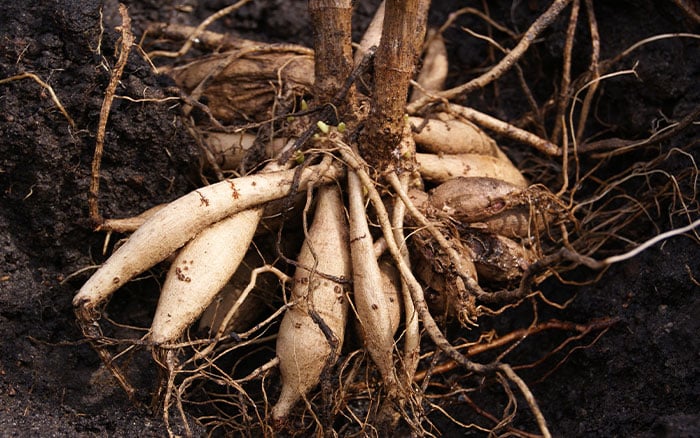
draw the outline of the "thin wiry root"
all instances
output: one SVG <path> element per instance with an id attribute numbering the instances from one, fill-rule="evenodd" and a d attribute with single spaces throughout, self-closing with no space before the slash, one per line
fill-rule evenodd
<path id="1" fill-rule="evenodd" d="M 181 56 L 187 53 L 210 24 L 226 15 L 231 13 L 240 8 L 252 0 L 241 0 L 231 5 L 230 5 L 218 11 L 203 21 L 187 36 L 186 41 L 179 50 L 175 52 L 165 51 L 154 51 L 148 54 L 149 58 L 161 57 L 176 58 Z"/>
<path id="2" fill-rule="evenodd" d="M 1 79 L 0 80 L 0 85 L 23 79 L 31 79 L 33 80 L 42 87 L 47 90 L 53 102 L 66 119 L 72 128 L 75 128 L 75 123 L 62 104 L 51 86 L 34 73 L 25 72 L 21 74 Z"/>
<path id="3" fill-rule="evenodd" d="M 119 11 L 122 19 L 121 32 L 121 42 L 119 56 L 111 75 L 109 83 L 105 92 L 105 96 L 100 111 L 100 116 L 93 159 L 92 161 L 90 187 L 88 201 L 90 218 L 95 226 L 99 225 L 103 219 L 99 211 L 98 204 L 100 177 L 100 170 L 106 132 L 107 122 L 116 91 L 118 85 L 127 63 L 129 54 L 134 42 L 134 38 L 131 28 L 131 20 L 129 16 L 125 5 L 119 4 Z"/>

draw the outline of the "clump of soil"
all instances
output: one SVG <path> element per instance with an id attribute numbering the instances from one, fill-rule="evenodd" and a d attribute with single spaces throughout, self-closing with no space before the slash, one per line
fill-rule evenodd
<path id="1" fill-rule="evenodd" d="M 62 0 L 33 6 L 4 1 L 0 13 L 0 80 L 30 71 L 50 85 L 75 123 L 74 129 L 57 108 L 48 91 L 29 77 L 0 85 L 0 324 L 0 429 L 6 435 L 107 436 L 162 436 L 166 432 L 160 416 L 133 406 L 102 367 L 96 354 L 83 341 L 74 321 L 71 298 L 90 272 L 78 272 L 103 261 L 104 234 L 94 233 L 88 219 L 87 198 L 97 123 L 119 36 L 114 27 L 120 23 L 115 2 Z M 700 436 L 700 417 L 697 361 L 700 263 L 697 238 L 689 235 L 670 240 L 606 271 L 596 283 L 581 287 L 552 280 L 543 285 L 549 298 L 562 302 L 577 296 L 565 310 L 541 309 L 540 320 L 551 318 L 584 323 L 603 316 L 619 318 L 619 322 L 592 346 L 574 350 L 560 366 L 556 355 L 542 365 L 524 373 L 554 434 L 569 436 Z M 171 94 L 169 81 L 155 75 L 137 51 L 132 51 L 117 94 L 145 101 L 115 100 L 109 119 L 101 175 L 100 209 L 104 217 L 126 217 L 175 198 L 198 185 L 199 157 L 196 147 L 179 120 L 180 109 L 170 101 L 156 101 Z M 700 101 L 700 44 L 694 39 L 670 39 L 641 46 L 619 68 L 629 68 L 637 61 L 636 75 L 613 79 L 603 85 L 589 132 L 638 140 L 696 110 Z M 620 2 L 595 4 L 605 60 L 644 38 L 661 33 L 698 31 L 698 23 L 670 2 Z M 260 40 L 311 44 L 308 22 L 300 2 L 269 0 L 254 2 L 216 26 Z M 562 18 L 535 46 L 523 70 L 537 97 L 548 96 L 557 85 L 567 21 Z M 150 21 L 163 21 L 196 24 L 226 2 L 193 2 L 194 14 L 175 2 L 137 1 L 128 5 L 137 39 Z M 509 121 L 522 116 L 529 108 L 513 74 L 496 87 L 470 97 L 469 104 Z M 451 83 L 461 83 L 475 69 L 489 64 L 488 49 L 454 27 L 446 34 L 451 64 Z M 155 299 L 155 281 L 146 279 L 115 295 L 109 309 L 131 317 L 128 322 L 147 326 Z M 699 162 L 698 126 L 691 126 L 649 150 L 609 162 L 608 175 L 679 147 Z M 511 8 L 511 1 L 490 4 L 492 18 L 523 31 L 539 12 L 537 1 Z M 650 220 L 641 220 L 625 234 L 640 241 L 670 226 L 664 202 L 649 211 Z M 147 393 L 156 374 L 152 363 L 135 363 L 130 377 Z M 438 25 L 464 2 L 444 2 L 434 5 L 430 23 Z M 562 339 L 543 339 L 540 352 L 530 345 L 520 353 L 524 363 L 540 356 Z M 359 1 L 356 23 L 358 36 L 377 2 Z M 675 156 L 664 162 L 664 171 L 679 174 L 688 170 L 689 161 Z M 623 188 L 633 194 L 648 190 L 647 181 L 639 177 Z M 587 51 L 573 64 L 577 74 L 587 67 Z M 581 269 L 566 278 L 592 279 L 595 273 Z M 448 422 L 438 422 L 443 434 L 461 433 Z M 693 192 L 698 185 L 684 181 L 681 190 Z M 510 153 L 517 158 L 520 145 L 506 144 Z M 697 217 L 697 201 L 687 207 Z M 582 41 L 587 39 L 586 29 L 579 29 Z"/>

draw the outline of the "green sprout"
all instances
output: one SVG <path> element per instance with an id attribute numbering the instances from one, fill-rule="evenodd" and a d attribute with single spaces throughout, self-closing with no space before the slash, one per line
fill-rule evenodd
<path id="1" fill-rule="evenodd" d="M 322 133 L 327 134 L 328 134 L 330 129 L 329 125 L 324 122 L 319 120 L 317 123 L 317 126 Z"/>
<path id="2" fill-rule="evenodd" d="M 293 156 L 293 158 L 297 164 L 301 164 L 305 161 L 305 157 L 303 152 L 301 151 L 296 151 Z"/>

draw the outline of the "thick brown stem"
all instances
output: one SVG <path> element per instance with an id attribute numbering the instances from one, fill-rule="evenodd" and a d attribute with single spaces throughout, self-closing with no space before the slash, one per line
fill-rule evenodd
<path id="1" fill-rule="evenodd" d="M 315 70 L 315 76 L 314 91 L 318 104 L 322 105 L 331 102 L 333 98 L 351 72 L 353 67 L 351 40 L 351 26 L 352 0 L 309 0 L 308 7 L 314 28 Z"/>
<path id="2" fill-rule="evenodd" d="M 381 40 L 375 59 L 375 80 L 371 113 L 360 140 L 360 150 L 365 160 L 376 169 L 388 169 L 398 157 L 394 158 L 393 153 L 401 139 L 403 130 L 405 109 L 410 79 L 412 78 L 425 33 L 429 0 L 387 0 Z"/>

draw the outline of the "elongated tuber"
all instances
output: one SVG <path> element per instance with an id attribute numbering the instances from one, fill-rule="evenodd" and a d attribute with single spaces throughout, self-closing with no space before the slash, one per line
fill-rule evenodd
<path id="1" fill-rule="evenodd" d="M 417 117 L 410 117 L 409 121 L 416 129 L 413 134 L 416 143 L 420 149 L 426 152 L 452 154 L 458 154 L 471 153 L 496 156 L 500 153 L 495 141 L 477 126 L 464 120 L 451 118 L 445 114 L 444 119 L 425 119 Z"/>
<path id="2" fill-rule="evenodd" d="M 485 177 L 498 179 L 524 189 L 529 184 L 522 174 L 504 154 L 503 157 L 478 154 L 435 154 L 417 153 L 416 158 L 420 166 L 419 171 L 422 177 L 427 181 L 435 183 L 443 183 L 453 178 L 460 177 Z"/>
<path id="3" fill-rule="evenodd" d="M 362 183 L 354 172 L 349 172 L 348 177 L 350 240 L 352 259 L 354 298 L 360 324 L 367 350 L 381 373 L 383 382 L 390 394 L 397 389 L 397 383 L 393 355 L 394 342 L 388 298 L 382 288 L 382 278 L 377 260 L 374 256 L 372 237 L 367 222 Z"/>
<path id="4" fill-rule="evenodd" d="M 238 213 L 219 222 L 202 231 L 183 248 L 179 252 L 169 271 L 163 286 L 151 329 L 150 339 L 157 344 L 174 341 L 198 318 L 236 271 L 251 242 L 263 212 L 263 207 Z"/>
<path id="5" fill-rule="evenodd" d="M 295 272 L 292 299 L 296 304 L 285 313 L 278 334 L 276 351 L 280 361 L 280 370 L 282 377 L 282 391 L 272 410 L 272 417 L 278 423 L 283 422 L 297 401 L 319 382 L 319 378 L 330 356 L 339 352 L 343 342 L 348 309 L 348 302 L 344 292 L 345 286 L 328 277 L 349 278 L 351 270 L 347 228 L 342 202 L 338 188 L 334 186 L 328 186 L 320 189 L 318 203 L 312 224 L 297 260 L 298 266 Z M 335 338 L 333 348 L 319 325 L 312 317 L 311 312 L 315 312 Z"/>
<path id="6" fill-rule="evenodd" d="M 194 191 L 172 202 L 157 212 L 132 234 L 125 244 L 118 248 L 114 253 L 87 281 L 73 299 L 73 304 L 80 319 L 86 321 L 96 319 L 95 308 L 128 281 L 163 260 L 205 228 L 231 215 L 284 196 L 288 193 L 295 170 L 273 172 L 258 174 L 220 182 Z M 303 170 L 300 179 L 300 187 L 304 187 L 308 182 L 321 168 L 316 165 Z M 331 166 L 329 175 L 334 173 Z"/>

